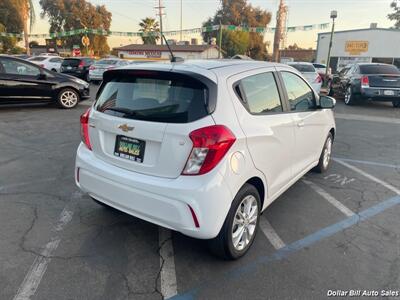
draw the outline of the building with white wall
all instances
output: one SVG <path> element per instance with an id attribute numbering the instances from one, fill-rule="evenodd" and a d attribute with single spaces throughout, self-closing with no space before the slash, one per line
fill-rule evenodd
<path id="1" fill-rule="evenodd" d="M 372 28 L 356 30 L 341 31 L 335 32 L 332 45 L 330 67 L 334 70 L 339 70 L 346 65 L 357 62 L 372 62 L 393 64 L 400 68 L 400 30 L 392 29 L 375 28 L 371 26 Z M 318 42 L 317 47 L 316 62 L 326 64 L 328 53 L 330 37 L 330 32 L 318 34 Z"/>
<path id="2" fill-rule="evenodd" d="M 152 60 L 156 61 L 160 60 L 163 61 L 170 60 L 171 56 L 167 46 L 165 45 L 150 45 L 136 44 L 133 44 L 113 49 L 118 52 L 118 57 L 125 59 L 134 60 Z M 170 47 L 176 57 L 180 57 L 186 60 L 191 59 L 213 59 L 218 58 L 219 51 L 217 46 L 213 45 L 170 45 Z"/>

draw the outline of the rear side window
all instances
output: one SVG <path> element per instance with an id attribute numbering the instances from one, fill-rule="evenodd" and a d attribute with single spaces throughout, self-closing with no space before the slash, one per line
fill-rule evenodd
<path id="1" fill-rule="evenodd" d="M 32 57 L 34 58 L 30 58 L 29 61 L 34 61 L 38 62 L 43 61 L 47 59 L 47 57 Z"/>
<path id="2" fill-rule="evenodd" d="M 114 65 L 119 61 L 115 60 L 99 60 L 101 61 L 97 61 L 96 64 L 97 65 Z"/>
<path id="3" fill-rule="evenodd" d="M 326 66 L 321 64 L 313 64 L 315 68 L 326 68 Z"/>
<path id="4" fill-rule="evenodd" d="M 208 90 L 207 86 L 198 80 L 186 75 L 175 74 L 163 72 L 140 72 L 132 74 L 120 74 L 107 82 L 105 82 L 96 104 L 96 110 L 112 115 L 124 118 L 128 118 L 148 121 L 170 123 L 186 123 L 195 121 L 208 115 L 207 105 L 208 99 Z"/>
<path id="5" fill-rule="evenodd" d="M 315 69 L 313 65 L 303 64 L 290 64 L 290 66 L 294 67 L 296 69 L 300 72 L 302 73 L 309 72 L 315 72 Z"/>
<path id="6" fill-rule="evenodd" d="M 58 58 L 53 58 L 49 60 L 50 62 L 54 63 L 58 63 L 62 61 L 62 59 Z"/>
<path id="7" fill-rule="evenodd" d="M 64 59 L 62 63 L 62 66 L 66 66 L 77 67 L 79 65 L 80 61 L 80 59 Z"/>
<path id="8" fill-rule="evenodd" d="M 396 66 L 390 65 L 360 65 L 360 70 L 361 74 L 400 74 L 400 72 Z"/>
<path id="9" fill-rule="evenodd" d="M 295 74 L 288 72 L 281 72 L 283 80 L 288 96 L 291 111 L 305 111 L 314 110 L 316 107 L 315 98 L 313 90 L 305 83 L 305 81 Z"/>
<path id="10" fill-rule="evenodd" d="M 255 114 L 262 114 L 270 112 L 282 112 L 282 106 L 279 94 L 274 76 L 271 72 L 269 73 L 264 73 L 255 75 L 242 79 L 240 83 L 241 91 L 239 89 L 239 95 L 242 100 L 245 104 L 250 113 Z"/>

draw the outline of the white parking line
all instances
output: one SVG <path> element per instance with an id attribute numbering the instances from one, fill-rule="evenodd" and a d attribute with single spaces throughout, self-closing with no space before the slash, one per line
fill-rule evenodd
<path id="1" fill-rule="evenodd" d="M 171 231 L 165 228 L 159 227 L 159 244 L 160 266 L 161 270 L 160 273 L 160 277 L 161 293 L 164 299 L 167 299 L 176 295 L 177 295 L 177 282 L 176 277 L 174 255 L 173 246 L 171 238 Z"/>
<path id="2" fill-rule="evenodd" d="M 35 259 L 18 290 L 16 296 L 15 294 L 14 300 L 27 300 L 31 298 L 35 293 L 46 271 L 47 267 L 51 260 L 52 253 L 56 250 L 61 240 L 57 235 L 53 236 L 41 252 Z M 64 208 L 60 215 L 58 220 L 53 229 L 54 232 L 58 234 L 71 220 L 74 212 L 68 210 Z"/>
<path id="3" fill-rule="evenodd" d="M 383 186 L 397 194 L 400 195 L 400 189 L 399 189 L 388 183 L 384 181 L 379 179 L 372 175 L 358 168 L 343 161 L 339 159 L 332 159 L 336 162 L 356 172 L 373 181 Z"/>
<path id="4" fill-rule="evenodd" d="M 355 213 L 344 205 L 339 201 L 327 192 L 313 182 L 303 179 L 302 181 L 306 184 L 331 204 L 344 214 L 349 217 L 353 216 Z"/>
<path id="5" fill-rule="evenodd" d="M 260 217 L 260 224 L 259 224 L 262 231 L 267 238 L 275 249 L 277 250 L 286 246 L 285 244 L 273 228 L 269 222 L 265 217 Z"/>
<path id="6" fill-rule="evenodd" d="M 335 113 L 335 118 L 338 119 L 352 120 L 361 121 L 366 121 L 384 123 L 392 124 L 392 125 L 396 124 L 400 124 L 400 120 L 398 118 L 386 117 L 371 116 L 365 115 L 349 114 L 345 114 Z"/>

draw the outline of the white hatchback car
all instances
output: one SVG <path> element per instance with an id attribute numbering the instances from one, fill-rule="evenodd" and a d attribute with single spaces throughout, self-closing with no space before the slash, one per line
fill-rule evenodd
<path id="1" fill-rule="evenodd" d="M 56 72 L 60 72 L 62 61 L 63 63 L 63 58 L 57 56 L 53 56 L 47 55 L 49 56 L 33 56 L 27 60 L 49 70 Z"/>
<path id="2" fill-rule="evenodd" d="M 210 239 L 211 250 L 225 258 L 235 259 L 245 254 L 253 242 L 259 222 L 260 213 L 309 170 L 325 171 L 329 165 L 333 140 L 335 135 L 335 122 L 331 108 L 335 106 L 335 99 L 328 97 L 319 97 L 301 75 L 294 69 L 285 65 L 252 61 L 231 60 L 211 61 L 204 60 L 170 64 L 155 63 L 129 66 L 106 72 L 95 103 L 81 118 L 82 142 L 77 151 L 75 176 L 78 187 L 97 201 L 137 217 L 195 238 Z"/>

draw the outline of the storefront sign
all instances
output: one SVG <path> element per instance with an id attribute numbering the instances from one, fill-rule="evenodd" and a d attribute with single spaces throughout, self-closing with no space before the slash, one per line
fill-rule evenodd
<path id="1" fill-rule="evenodd" d="M 137 50 L 133 51 L 128 51 L 129 56 L 133 58 L 133 57 L 142 58 L 161 58 L 162 54 L 161 51 L 148 51 Z"/>
<path id="2" fill-rule="evenodd" d="M 360 54 L 368 51 L 369 43 L 368 41 L 346 41 L 345 46 L 345 51 L 349 53 L 351 55 L 358 55 Z"/>

